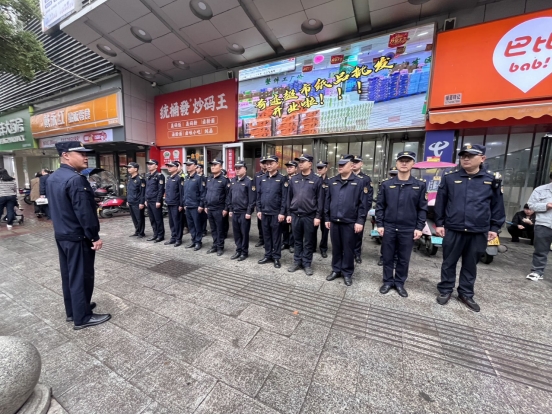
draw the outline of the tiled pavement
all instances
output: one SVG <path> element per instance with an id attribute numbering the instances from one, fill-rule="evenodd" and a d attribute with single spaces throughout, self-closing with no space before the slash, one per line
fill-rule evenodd
<path id="1" fill-rule="evenodd" d="M 531 256 L 531 246 L 506 243 L 511 249 L 489 265 L 480 265 L 475 294 L 483 312 L 474 314 L 454 299 L 444 308 L 435 302 L 441 256 L 429 257 L 414 251 L 408 283 L 409 299 L 400 298 L 395 292 L 380 296 L 381 268 L 376 265 L 378 245 L 366 238 L 362 265 L 358 267 L 353 286 L 348 288 L 341 281 L 325 282 L 331 260 L 315 255 L 314 276 L 286 272 L 292 255 L 284 252 L 282 270 L 256 263 L 262 256 L 262 248 L 251 248 L 250 259 L 240 263 L 229 260 L 234 242 L 229 237 L 224 257 L 205 254 L 212 241 L 209 235 L 203 249 L 196 253 L 132 238 L 129 216 L 102 221 L 104 248 L 97 256 L 95 300 L 99 311 L 113 313 L 110 323 L 77 332 L 65 322 L 56 249 L 50 223 L 29 218 L 11 231 L 0 228 L 0 335 L 15 335 L 28 339 L 38 347 L 43 359 L 42 382 L 52 386 L 55 398 L 67 413 L 278 412 L 328 413 L 369 412 L 449 412 L 550 413 L 552 406 L 552 358 L 551 277 L 537 283 L 524 279 Z"/>

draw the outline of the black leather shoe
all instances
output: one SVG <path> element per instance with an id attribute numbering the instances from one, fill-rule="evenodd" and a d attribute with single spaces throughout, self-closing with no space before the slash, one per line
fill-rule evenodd
<path id="1" fill-rule="evenodd" d="M 352 277 L 344 277 L 344 281 L 346 286 L 351 286 L 352 284 Z"/>
<path id="2" fill-rule="evenodd" d="M 156 239 L 155 239 L 154 243 L 158 243 L 163 241 L 165 239 L 163 238 L 158 238 Z"/>
<path id="3" fill-rule="evenodd" d="M 157 239 L 157 237 L 150 237 L 152 238 L 148 238 L 147 241 L 156 241 Z"/>
<path id="4" fill-rule="evenodd" d="M 167 241 L 163 244 L 166 245 L 171 245 L 176 243 L 176 241 L 172 240 L 168 240 L 170 241 Z"/>
<path id="5" fill-rule="evenodd" d="M 355 261 L 357 264 L 361 264 L 362 262 L 362 260 L 360 256 L 355 256 Z"/>
<path id="6" fill-rule="evenodd" d="M 337 278 L 341 277 L 341 274 L 339 273 L 333 272 L 327 276 L 326 279 L 328 281 L 332 281 L 336 279 Z"/>
<path id="7" fill-rule="evenodd" d="M 96 304 L 95 302 L 91 302 L 90 305 L 90 310 L 92 310 L 96 308 Z M 71 316 L 72 317 L 67 317 L 66 320 L 67 322 L 71 322 L 73 321 L 73 317 Z"/>
<path id="8" fill-rule="evenodd" d="M 327 251 L 321 251 L 321 254 L 322 258 L 327 258 L 328 254 L 327 256 Z"/>
<path id="9" fill-rule="evenodd" d="M 451 293 L 443 294 L 442 292 L 436 299 L 439 304 L 442 305 L 446 305 L 449 301 L 451 297 Z"/>
<path id="10" fill-rule="evenodd" d="M 78 326 L 76 325 L 74 326 L 74 330 L 80 330 L 84 328 L 93 326 L 101 324 L 106 322 L 111 319 L 111 315 L 109 314 L 92 314 L 89 321 L 86 323 Z"/>
<path id="11" fill-rule="evenodd" d="M 138 235 L 138 239 L 139 237 L 140 239 L 145 238 L 146 235 Z"/>
<path id="12" fill-rule="evenodd" d="M 222 256 L 224 252 L 223 250 L 218 250 L 217 252 L 217 256 Z"/>
<path id="13" fill-rule="evenodd" d="M 394 287 L 391 285 L 385 284 L 380 287 L 379 291 L 381 294 L 385 294 L 389 293 L 389 291 Z"/>
<path id="14" fill-rule="evenodd" d="M 306 275 L 308 276 L 312 276 L 313 274 L 313 269 L 309 266 L 310 267 L 305 267 L 304 270 Z"/>
<path id="15" fill-rule="evenodd" d="M 378 261 L 377 265 L 379 266 L 383 266 L 383 259 L 380 258 Z"/>
<path id="16" fill-rule="evenodd" d="M 281 248 L 282 250 L 289 249 L 290 247 L 290 245 L 286 244 L 282 244 Z"/>
<path id="17" fill-rule="evenodd" d="M 133 235 L 129 235 L 129 237 L 136 237 L 140 235 L 137 234 L 131 234 Z"/>
<path id="18" fill-rule="evenodd" d="M 263 264 L 274 261 L 270 258 L 265 257 L 263 258 L 257 262 L 259 263 L 257 264 Z"/>
<path id="19" fill-rule="evenodd" d="M 292 246 L 290 246 L 289 251 L 290 253 L 294 253 L 294 247 Z"/>
<path id="20" fill-rule="evenodd" d="M 217 248 L 210 248 L 207 252 L 207 254 L 213 253 L 217 252 Z"/>
<path id="21" fill-rule="evenodd" d="M 185 246 L 186 249 L 195 247 L 195 245 L 193 242 Z"/>
<path id="22" fill-rule="evenodd" d="M 238 259 L 241 255 L 241 254 L 237 252 L 231 256 L 230 259 L 233 260 Z"/>
<path id="23" fill-rule="evenodd" d="M 261 241 L 257 242 L 257 244 L 255 244 L 255 247 L 259 247 L 264 246 L 264 241 Z"/>
<path id="24" fill-rule="evenodd" d="M 295 263 L 293 265 L 288 268 L 288 272 L 294 272 L 298 270 L 302 267 L 301 264 Z"/>
<path id="25" fill-rule="evenodd" d="M 280 268 L 281 268 L 280 260 L 274 260 L 274 267 L 279 269 Z"/>
<path id="26" fill-rule="evenodd" d="M 407 292 L 403 286 L 395 286 L 396 291 L 397 291 L 400 296 L 405 298 L 408 297 L 408 293 Z"/>
<path id="27" fill-rule="evenodd" d="M 182 242 L 181 241 L 177 241 L 174 245 L 174 247 L 178 247 L 182 245 Z"/>
<path id="28" fill-rule="evenodd" d="M 202 247 L 202 245 L 198 243 L 197 242 L 194 246 L 194 251 L 197 251 L 201 249 Z"/>
<path id="29" fill-rule="evenodd" d="M 242 255 L 236 260 L 240 262 L 245 260 L 246 258 L 247 260 L 247 255 Z"/>
<path id="30" fill-rule="evenodd" d="M 480 307 L 473 299 L 473 297 L 469 297 L 462 295 L 458 295 L 458 300 L 465 304 L 469 309 L 475 312 L 480 312 Z"/>

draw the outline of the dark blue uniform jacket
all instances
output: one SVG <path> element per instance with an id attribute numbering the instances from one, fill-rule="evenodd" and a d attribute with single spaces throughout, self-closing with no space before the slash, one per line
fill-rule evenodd
<path id="1" fill-rule="evenodd" d="M 324 212 L 324 217 L 325 221 L 345 223 L 356 223 L 364 226 L 368 210 L 365 204 L 367 199 L 368 189 L 364 190 L 363 179 L 351 173 L 348 179 L 343 180 L 340 175 L 334 176 L 328 180 L 328 187 L 326 190 L 326 198 Z"/>
<path id="2" fill-rule="evenodd" d="M 228 193 L 230 182 L 228 178 L 221 174 L 216 177 L 212 175 L 206 180 L 206 189 L 204 203 L 204 207 L 208 209 L 215 210 L 228 210 L 227 203 Z"/>
<path id="3" fill-rule="evenodd" d="M 182 197 L 181 193 L 182 185 L 182 180 L 181 176 L 177 173 L 173 174 L 175 175 L 169 177 L 166 179 L 165 194 L 165 204 L 172 206 L 182 206 Z"/>
<path id="4" fill-rule="evenodd" d="M 145 199 L 149 202 L 161 203 L 163 200 L 163 196 L 165 192 L 165 179 L 164 175 L 158 172 L 151 174 L 148 173 L 146 177 L 146 186 Z"/>
<path id="5" fill-rule="evenodd" d="M 187 208 L 191 208 L 204 207 L 203 201 L 205 193 L 205 177 L 201 176 L 196 173 L 192 176 L 188 175 L 184 183 L 183 206 Z"/>
<path id="6" fill-rule="evenodd" d="M 325 200 L 323 199 L 324 193 L 322 186 L 323 181 L 320 176 L 311 171 L 309 175 L 305 176 L 301 173 L 288 178 L 287 213 L 289 215 L 294 214 L 302 216 L 315 215 L 316 220 L 322 218 Z"/>
<path id="7" fill-rule="evenodd" d="M 253 180 L 247 176 L 244 176 L 241 180 L 237 177 L 231 179 L 229 191 L 228 206 L 229 211 L 234 213 L 241 214 L 245 213 L 250 215 L 253 213 L 256 202 L 256 187 Z"/>
<path id="8" fill-rule="evenodd" d="M 134 178 L 129 177 L 127 184 L 127 200 L 128 204 L 134 204 L 132 205 L 140 204 L 144 204 L 145 200 L 145 196 L 146 182 L 144 178 L 137 174 Z"/>
<path id="9" fill-rule="evenodd" d="M 271 177 L 268 172 L 257 179 L 260 181 L 257 190 L 257 211 L 267 215 L 285 215 L 286 211 L 286 203 L 288 184 L 285 176 L 278 172 Z"/>

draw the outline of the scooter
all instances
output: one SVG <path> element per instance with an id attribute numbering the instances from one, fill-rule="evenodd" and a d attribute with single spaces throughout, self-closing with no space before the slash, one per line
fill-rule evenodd
<path id="1" fill-rule="evenodd" d="M 442 246 L 443 238 L 436 235 L 436 227 L 435 223 L 433 219 L 435 199 L 428 202 L 428 211 L 425 226 L 422 231 L 422 236 L 417 242 L 417 251 L 424 251 L 427 255 L 432 256 L 436 255 L 438 248 Z"/>
<path id="2" fill-rule="evenodd" d="M 108 186 L 98 188 L 94 190 L 95 201 L 98 207 L 99 208 L 106 199 L 110 197 L 114 197 L 115 193 L 113 192 L 112 187 L 111 185 L 106 185 Z"/>
<path id="3" fill-rule="evenodd" d="M 99 213 L 102 218 L 111 218 L 114 214 L 121 213 L 130 213 L 130 208 L 127 203 L 126 197 L 122 196 L 110 196 L 101 202 L 99 209 Z"/>

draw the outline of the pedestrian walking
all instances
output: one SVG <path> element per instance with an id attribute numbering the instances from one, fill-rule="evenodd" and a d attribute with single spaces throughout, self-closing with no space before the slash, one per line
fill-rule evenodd
<path id="1" fill-rule="evenodd" d="M 367 210 L 366 205 L 368 188 L 363 186 L 364 180 L 353 173 L 353 155 L 343 155 L 338 164 L 338 175 L 329 179 L 324 210 L 325 226 L 329 229 L 332 246 L 332 272 L 325 278 L 328 282 L 340 277 L 344 278 L 345 285 L 351 286 L 355 263 L 356 234 L 361 233 L 366 220 Z"/>
<path id="2" fill-rule="evenodd" d="M 164 240 L 165 232 L 162 208 L 163 200 L 163 196 L 165 192 L 165 178 L 163 174 L 157 171 L 158 167 L 158 160 L 150 159 L 146 164 L 148 169 L 148 173 L 146 176 L 145 205 L 147 206 L 150 221 L 153 231 L 153 236 L 146 241 L 154 241 L 154 243 L 158 243 Z"/>
<path id="3" fill-rule="evenodd" d="M 300 172 L 289 179 L 286 205 L 287 217 L 287 223 L 291 224 L 295 243 L 294 262 L 292 266 L 288 268 L 288 272 L 294 272 L 303 267 L 306 276 L 313 275 L 312 265 L 313 251 L 313 243 L 316 233 L 316 226 L 320 226 L 320 221 L 324 207 L 322 180 L 312 169 L 313 156 L 306 154 L 302 154 L 294 160 L 298 162 Z"/>
<path id="4" fill-rule="evenodd" d="M 96 252 L 102 248 L 103 242 L 99 237 L 100 226 L 97 214 L 97 209 L 92 189 L 85 176 L 79 173 L 88 167 L 87 152 L 93 151 L 84 147 L 80 142 L 74 141 L 55 143 L 60 159 L 60 168 L 51 174 L 46 184 L 46 192 L 49 200 L 51 217 L 53 222 L 55 240 L 58 248 L 63 293 L 66 315 L 66 321 L 74 323 L 74 329 L 78 330 L 104 323 L 111 318 L 111 314 L 95 314 L 91 311 L 97 306 L 91 301 L 94 288 L 94 265 Z"/>
<path id="5" fill-rule="evenodd" d="M 525 278 L 535 281 L 542 280 L 547 263 L 547 258 L 552 242 L 552 182 L 545 185 L 537 187 L 532 193 L 528 202 L 528 207 L 536 213 L 534 232 L 534 248 L 531 271 Z M 549 177 L 552 181 L 552 172 Z"/>
<path id="6" fill-rule="evenodd" d="M 232 220 L 233 233 L 236 246 L 236 250 L 230 259 L 241 261 L 245 260 L 249 254 L 249 236 L 251 224 L 251 219 L 256 203 L 256 191 L 255 182 L 246 175 L 247 171 L 247 166 L 243 160 L 237 160 L 234 166 L 236 173 L 236 177 L 230 180 L 230 184 L 228 202 L 229 215 Z"/>
<path id="7" fill-rule="evenodd" d="M 368 189 L 368 192 L 364 194 L 365 199 L 364 204 L 367 210 L 367 212 L 371 209 L 373 201 L 373 189 L 370 177 L 362 172 L 363 161 L 361 155 L 353 157 L 353 173 L 359 177 L 362 181 L 362 187 Z M 358 264 L 362 263 L 362 249 L 364 230 L 365 226 L 363 226 L 362 230 L 355 235 L 356 239 L 355 250 L 355 262 Z"/>
<path id="8" fill-rule="evenodd" d="M 317 252 L 317 237 L 319 227 L 322 234 L 319 246 L 320 250 L 320 253 L 323 258 L 327 258 L 328 243 L 329 231 L 325 225 L 326 220 L 323 216 L 321 219 L 320 226 L 316 226 L 315 229 L 313 243 L 313 252 Z M 322 198 L 325 204 L 325 197 L 328 185 L 328 178 L 327 174 L 329 162 L 320 160 L 316 165 L 317 169 L 317 173 L 322 180 L 322 188 L 323 194 Z M 324 213 L 324 209 L 322 209 L 322 216 Z"/>
<path id="9" fill-rule="evenodd" d="M 17 184 L 14 178 L 9 175 L 6 169 L 0 167 L 0 217 L 1 217 L 5 207 L 6 208 L 7 222 L 7 229 L 10 230 L 12 229 L 13 222 L 15 218 L 15 213 L 14 209 L 17 204 Z"/>
<path id="10" fill-rule="evenodd" d="M 292 253 L 294 253 L 294 238 L 292 229 L 292 225 L 285 220 L 281 222 L 282 234 L 282 250 L 287 249 Z M 293 176 L 297 174 L 297 169 L 298 165 L 297 161 L 291 160 L 285 163 L 287 175 L 286 174 L 286 179 L 288 183 Z"/>
<path id="11" fill-rule="evenodd" d="M 488 241 L 496 238 L 499 230 L 505 221 L 505 214 L 502 191 L 502 180 L 498 173 L 493 174 L 484 168 L 486 146 L 465 144 L 459 153 L 460 167 L 442 177 L 436 196 L 435 209 L 436 236 L 443 237 L 443 261 L 441 269 L 441 281 L 437 286 L 439 294 L 436 301 L 441 305 L 448 304 L 455 286 L 457 261 L 462 258 L 458 288 L 458 299 L 472 311 L 479 312 L 480 307 L 473 298 L 479 258 L 485 251 Z"/>
<path id="12" fill-rule="evenodd" d="M 127 165 L 127 169 L 129 176 L 127 183 L 127 201 L 135 230 L 133 234 L 129 236 L 141 238 L 145 237 L 145 198 L 146 182 L 144 178 L 139 175 L 139 163 L 131 162 Z"/>
<path id="13" fill-rule="evenodd" d="M 215 158 L 208 163 L 211 167 L 212 176 L 206 180 L 206 190 L 204 200 L 205 211 L 208 216 L 213 242 L 212 246 L 206 253 L 217 253 L 217 257 L 223 255 L 224 251 L 224 234 L 225 232 L 224 217 L 228 215 L 228 192 L 230 185 L 229 181 L 222 173 L 223 160 Z"/>
<path id="14" fill-rule="evenodd" d="M 379 290 L 381 294 L 387 294 L 393 287 L 401 297 L 409 297 L 404 285 L 408 277 L 409 264 L 414 242 L 420 238 L 425 224 L 427 212 L 427 198 L 426 183 L 422 180 L 412 177 L 411 171 L 416 159 L 416 153 L 408 151 L 397 153 L 396 162 L 397 176 L 383 181 L 379 187 L 376 210 L 376 220 L 378 233 L 382 238 L 383 272 L 383 284 Z"/>
<path id="15" fill-rule="evenodd" d="M 196 170 L 197 164 L 197 159 L 189 159 L 185 162 L 188 174 L 184 182 L 183 205 L 185 210 L 189 229 L 191 237 L 191 243 L 184 248 L 194 248 L 194 252 L 200 250 L 202 246 L 203 230 L 203 222 L 200 215 L 204 210 L 205 182 L 204 177 L 199 175 Z"/>
<path id="16" fill-rule="evenodd" d="M 179 247 L 182 243 L 182 235 L 181 212 L 183 211 L 182 198 L 183 200 L 181 191 L 183 187 L 182 179 L 178 172 L 178 162 L 170 161 L 164 165 L 168 168 L 169 177 L 166 179 L 165 194 L 165 203 L 167 204 L 169 217 L 169 223 L 171 234 L 169 241 L 165 242 L 164 245 L 170 245 L 174 244 L 174 247 Z"/>

